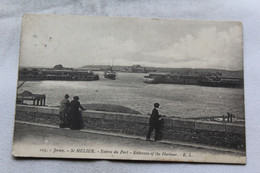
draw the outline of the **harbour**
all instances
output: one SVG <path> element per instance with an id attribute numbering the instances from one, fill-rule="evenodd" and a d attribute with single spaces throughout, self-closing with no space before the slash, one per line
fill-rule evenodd
<path id="1" fill-rule="evenodd" d="M 213 87 L 240 88 L 244 88 L 243 71 L 240 70 L 236 71 L 232 71 L 216 69 L 198 69 L 182 68 L 178 69 L 174 68 L 166 68 L 144 67 L 140 65 L 124 66 L 116 66 L 113 70 L 113 66 L 84 66 L 80 68 L 72 68 L 64 67 L 60 64 L 55 66 L 52 68 L 19 68 L 19 80 L 28 81 L 54 80 L 69 81 L 90 81 L 99 80 L 101 74 L 97 74 L 96 72 L 103 72 L 103 77 L 112 80 L 116 80 L 117 76 L 117 72 L 134 73 L 142 73 L 146 75 L 142 76 L 144 83 L 151 84 L 174 84 L 191 85 L 195 85 Z"/>
<path id="2" fill-rule="evenodd" d="M 51 106 L 58 106 L 60 101 L 66 93 L 72 97 L 76 95 L 79 96 L 81 104 L 104 104 L 121 105 L 138 111 L 142 114 L 146 114 L 151 113 L 153 103 L 158 102 L 161 104 L 160 113 L 168 117 L 190 118 L 216 116 L 221 116 L 229 112 L 236 116 L 236 117 L 244 119 L 244 114 L 243 103 L 244 105 L 243 89 L 239 88 L 226 88 L 210 87 L 191 85 L 167 84 L 163 84 L 149 85 L 143 82 L 144 73 L 133 73 L 117 72 L 117 80 L 111 80 L 103 77 L 103 72 L 94 72 L 100 76 L 99 81 L 50 81 L 46 80 L 40 81 L 28 81 L 17 91 L 20 93 L 26 90 L 34 93 L 46 95 L 46 105 Z"/>

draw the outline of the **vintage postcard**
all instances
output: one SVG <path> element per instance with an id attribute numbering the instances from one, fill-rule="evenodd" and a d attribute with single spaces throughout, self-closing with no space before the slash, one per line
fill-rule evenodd
<path id="1" fill-rule="evenodd" d="M 23 15 L 18 76 L 15 122 L 13 145 L 13 157 L 70 158 L 158 161 L 220 163 L 245 164 L 246 159 L 243 60 L 243 31 L 241 22 L 221 21 L 203 21 L 160 19 L 147 19 L 107 17 L 68 16 L 54 15 Z"/>

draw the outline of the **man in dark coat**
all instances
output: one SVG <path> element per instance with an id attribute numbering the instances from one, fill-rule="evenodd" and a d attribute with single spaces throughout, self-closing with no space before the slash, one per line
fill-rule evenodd
<path id="1" fill-rule="evenodd" d="M 60 128 L 65 128 L 69 126 L 69 122 L 68 118 L 70 105 L 69 96 L 68 94 L 65 94 L 64 98 L 60 103 L 60 118 L 62 122 L 60 125 Z"/>
<path id="2" fill-rule="evenodd" d="M 154 141 L 155 141 L 159 140 L 160 130 L 160 118 L 161 116 L 159 114 L 158 109 L 160 105 L 158 104 L 160 103 L 155 103 L 154 106 L 154 108 L 151 115 L 150 114 L 149 127 L 148 132 L 146 138 L 147 141 L 151 141 L 150 136 L 151 138 L 151 134 L 155 128 L 155 136 Z"/>

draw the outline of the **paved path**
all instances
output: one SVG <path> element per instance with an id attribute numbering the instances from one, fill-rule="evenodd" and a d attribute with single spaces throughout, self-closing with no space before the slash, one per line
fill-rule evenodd
<path id="1" fill-rule="evenodd" d="M 182 153 L 186 154 L 192 153 L 192 155 L 202 155 L 203 157 L 208 155 L 212 156 L 217 155 L 224 155 L 230 158 L 244 157 L 246 155 L 242 152 L 239 152 L 231 150 L 224 149 L 198 145 L 193 145 L 185 143 L 177 142 L 163 141 L 157 142 L 153 142 L 145 141 L 145 138 L 134 136 L 129 135 L 112 133 L 89 130 L 84 129 L 80 131 L 76 131 L 68 129 L 61 129 L 57 126 L 16 121 L 15 126 L 15 131 L 14 142 L 18 147 L 18 145 L 25 146 L 28 144 L 34 144 L 30 146 L 39 146 L 43 145 L 50 146 L 69 147 L 73 147 L 86 146 L 90 146 L 98 148 L 111 149 L 126 149 L 130 151 L 139 151 L 148 152 L 155 151 L 165 152 Z"/>

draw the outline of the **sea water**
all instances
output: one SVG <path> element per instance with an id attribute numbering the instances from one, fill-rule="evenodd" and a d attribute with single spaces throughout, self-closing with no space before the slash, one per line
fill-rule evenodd
<path id="1" fill-rule="evenodd" d="M 122 105 L 138 111 L 145 115 L 152 112 L 154 102 L 160 103 L 159 113 L 163 115 L 186 118 L 190 117 L 221 116 L 229 112 L 240 118 L 244 118 L 244 93 L 243 89 L 229 88 L 224 88 L 208 87 L 192 85 L 160 84 L 147 84 L 143 82 L 143 77 L 147 74 L 139 73 L 117 73 L 117 77 L 116 80 L 107 79 L 103 77 L 103 73 L 99 72 L 100 80 L 96 81 L 26 81 L 22 87 L 18 89 L 18 93 L 22 92 L 26 90 L 36 94 L 45 94 L 47 98 L 46 103 L 49 106 L 57 106 L 64 97 L 65 94 L 69 94 L 71 99 L 75 96 L 79 96 L 81 104 L 99 103 L 106 104 Z"/>

